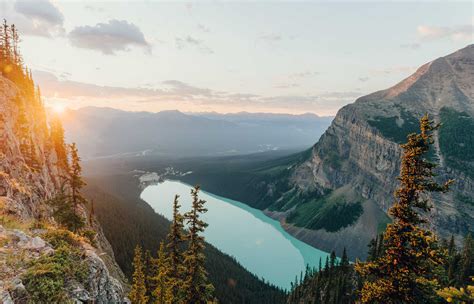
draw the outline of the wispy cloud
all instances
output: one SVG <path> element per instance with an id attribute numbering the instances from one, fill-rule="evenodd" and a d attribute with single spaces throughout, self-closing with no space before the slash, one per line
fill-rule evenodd
<path id="1" fill-rule="evenodd" d="M 144 87 L 126 88 L 122 87 L 102 86 L 58 78 L 53 73 L 47 72 L 35 71 L 34 75 L 36 80 L 42 88 L 42 93 L 46 100 L 59 100 L 73 107 L 92 105 L 112 105 L 117 108 L 128 109 L 134 106 L 138 109 L 143 109 L 143 103 L 149 109 L 161 110 L 166 109 L 177 109 L 185 111 L 200 111 L 204 110 L 215 111 L 239 111 L 244 110 L 248 111 L 297 113 L 312 112 L 324 115 L 333 115 L 342 106 L 353 101 L 362 94 L 358 92 L 323 92 L 319 94 L 307 95 L 287 95 L 265 96 L 241 92 L 225 92 L 212 89 L 194 86 L 178 80 L 168 80 L 161 82 L 156 88 Z"/>
<path id="2" fill-rule="evenodd" d="M 179 37 L 175 38 L 176 47 L 179 49 L 194 48 L 198 50 L 203 53 L 210 54 L 214 54 L 213 50 L 206 46 L 203 40 L 195 38 L 189 35 L 185 37 Z"/>
<path id="3" fill-rule="evenodd" d="M 403 74 L 412 73 L 416 71 L 417 67 L 415 66 L 392 66 L 394 67 L 389 67 L 381 69 L 374 69 L 370 70 L 371 73 L 375 75 L 386 74 Z"/>
<path id="4" fill-rule="evenodd" d="M 129 50 L 131 46 L 135 46 L 143 48 L 149 52 L 152 48 L 145 38 L 144 34 L 135 24 L 122 20 L 117 20 L 113 19 L 108 21 L 107 23 L 99 23 L 94 26 L 78 26 L 71 31 L 68 36 L 72 45 L 80 48 L 96 50 L 108 55 L 113 55 L 118 51 L 125 51 Z"/>
<path id="5" fill-rule="evenodd" d="M 205 33 L 209 33 L 211 32 L 210 28 L 202 24 L 198 24 L 197 27 L 197 29 Z"/>
<path id="6" fill-rule="evenodd" d="M 267 42 L 277 42 L 283 40 L 283 36 L 279 34 L 271 33 L 273 34 L 265 34 L 258 37 L 261 40 Z"/>
<path id="7" fill-rule="evenodd" d="M 470 42 L 473 38 L 473 24 L 469 25 L 463 25 L 455 27 L 443 27 L 435 26 L 421 25 L 417 27 L 417 32 L 420 38 L 427 40 L 434 40 L 439 39 L 448 38 L 455 41 L 466 41 Z"/>
<path id="8" fill-rule="evenodd" d="M 273 86 L 274 88 L 281 89 L 286 89 L 299 87 L 300 85 L 296 83 L 284 83 L 282 84 L 278 84 Z"/>
<path id="9" fill-rule="evenodd" d="M 422 46 L 418 43 L 409 43 L 407 44 L 401 44 L 400 47 L 403 48 L 407 49 L 416 50 L 420 48 Z"/>
<path id="10" fill-rule="evenodd" d="M 307 78 L 312 77 L 320 74 L 318 73 L 320 72 L 312 71 L 302 71 L 304 72 L 299 72 L 290 74 L 289 77 L 292 78 Z"/>

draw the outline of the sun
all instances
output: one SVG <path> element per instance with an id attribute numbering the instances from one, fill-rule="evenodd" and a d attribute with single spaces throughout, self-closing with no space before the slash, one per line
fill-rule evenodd
<path id="1" fill-rule="evenodd" d="M 62 103 L 57 103 L 52 106 L 53 111 L 57 114 L 61 114 L 64 113 L 65 109 L 65 105 L 61 104 Z"/>

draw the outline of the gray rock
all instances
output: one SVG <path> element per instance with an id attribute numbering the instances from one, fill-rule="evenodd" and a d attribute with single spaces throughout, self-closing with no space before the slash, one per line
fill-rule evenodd
<path id="1" fill-rule="evenodd" d="M 45 247 L 46 245 L 45 241 L 39 237 L 37 236 L 28 241 L 26 248 L 31 249 L 41 249 Z"/>

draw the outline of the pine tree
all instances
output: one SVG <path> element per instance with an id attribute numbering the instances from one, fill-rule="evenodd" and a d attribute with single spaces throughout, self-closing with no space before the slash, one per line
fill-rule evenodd
<path id="1" fill-rule="evenodd" d="M 346 250 L 345 246 L 343 249 L 343 253 L 341 258 L 340 265 L 342 268 L 343 269 L 347 269 L 349 266 L 350 265 Z"/>
<path id="2" fill-rule="evenodd" d="M 56 153 L 57 161 L 57 165 L 61 168 L 65 170 L 69 171 L 69 166 L 68 162 L 66 146 L 64 138 L 64 130 L 61 122 L 58 116 L 54 116 L 51 122 L 50 131 L 50 139 L 54 149 Z"/>
<path id="3" fill-rule="evenodd" d="M 176 194 L 173 204 L 173 218 L 167 239 L 168 239 L 167 247 L 169 254 L 169 261 L 170 265 L 169 268 L 168 283 L 173 303 L 181 303 L 184 296 L 183 287 L 183 279 L 184 269 L 183 263 L 184 259 L 182 249 L 185 238 L 183 233 L 184 225 L 184 217 L 179 211 L 180 206 L 179 201 L 179 196 Z"/>
<path id="4" fill-rule="evenodd" d="M 157 257 L 154 261 L 154 266 L 155 274 L 151 279 L 155 287 L 152 293 L 156 304 L 161 304 L 172 303 L 172 297 L 170 288 L 168 287 L 169 265 L 169 260 L 166 254 L 165 250 L 165 246 L 163 242 L 161 242 Z"/>
<path id="5" fill-rule="evenodd" d="M 463 248 L 461 254 L 460 260 L 459 283 L 461 284 L 465 284 L 469 282 L 470 278 L 474 273 L 474 241 L 469 233 L 465 238 Z"/>
<path id="6" fill-rule="evenodd" d="M 140 246 L 137 246 L 135 249 L 133 265 L 134 269 L 132 286 L 129 294 L 129 298 L 132 304 L 146 304 L 148 301 L 148 297 L 146 296 L 145 277 L 144 273 L 143 264 L 142 250 Z"/>
<path id="7" fill-rule="evenodd" d="M 198 304 L 201 303 L 206 303 L 212 299 L 212 295 L 214 288 L 208 281 L 207 277 L 207 273 L 204 267 L 205 259 L 204 252 L 205 244 L 204 237 L 201 235 L 204 231 L 208 224 L 201 220 L 201 215 L 208 211 L 204 206 L 206 201 L 199 199 L 199 186 L 195 186 L 191 191 L 192 199 L 192 210 L 184 214 L 184 217 L 189 227 L 187 239 L 188 241 L 188 248 L 185 254 L 184 263 L 186 274 L 185 280 L 186 302 Z"/>
<path id="8" fill-rule="evenodd" d="M 71 190 L 71 200 L 74 206 L 86 202 L 85 198 L 80 194 L 80 190 L 86 185 L 82 177 L 82 168 L 80 162 L 80 158 L 78 154 L 78 150 L 75 143 L 70 144 L 70 157 L 71 161 L 69 179 L 69 183 Z"/>
<path id="9" fill-rule="evenodd" d="M 431 208 L 424 196 L 425 192 L 432 192 L 447 191 L 450 181 L 443 185 L 437 184 L 434 180 L 433 169 L 437 166 L 426 159 L 427 152 L 433 143 L 432 134 L 437 128 L 426 114 L 420 121 L 421 134 L 409 134 L 407 143 L 402 145 L 403 151 L 400 178 L 400 186 L 395 194 L 396 200 L 389 212 L 394 218 L 393 223 L 387 226 L 383 239 L 384 251 L 376 260 L 363 263 L 357 263 L 356 270 L 366 279 L 361 292 L 361 302 L 366 303 L 431 303 L 436 300 L 435 290 L 438 286 L 438 281 L 434 270 L 444 262 L 444 256 L 438 247 L 436 237 L 428 230 L 423 229 L 421 225 L 427 221 L 416 211 L 428 212 Z"/>

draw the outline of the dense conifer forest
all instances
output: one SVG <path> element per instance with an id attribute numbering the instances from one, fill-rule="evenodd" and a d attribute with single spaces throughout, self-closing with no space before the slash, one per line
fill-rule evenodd
<path id="1" fill-rule="evenodd" d="M 138 244 L 144 253 L 149 252 L 152 256 L 156 257 L 162 241 L 166 241 L 170 222 L 162 216 L 155 213 L 151 207 L 139 198 L 141 191 L 136 177 L 129 173 L 118 173 L 114 168 L 115 174 L 104 176 L 90 176 L 86 179 L 87 185 L 84 192 L 87 197 L 94 201 L 95 213 L 104 231 L 114 250 L 116 259 L 128 278 L 132 279 L 133 269 L 134 249 Z M 283 291 L 264 282 L 246 270 L 233 258 L 221 252 L 211 245 L 206 243 L 205 252 L 205 268 L 208 273 L 209 281 L 215 288 L 214 295 L 222 303 L 285 303 L 286 295 Z"/>

